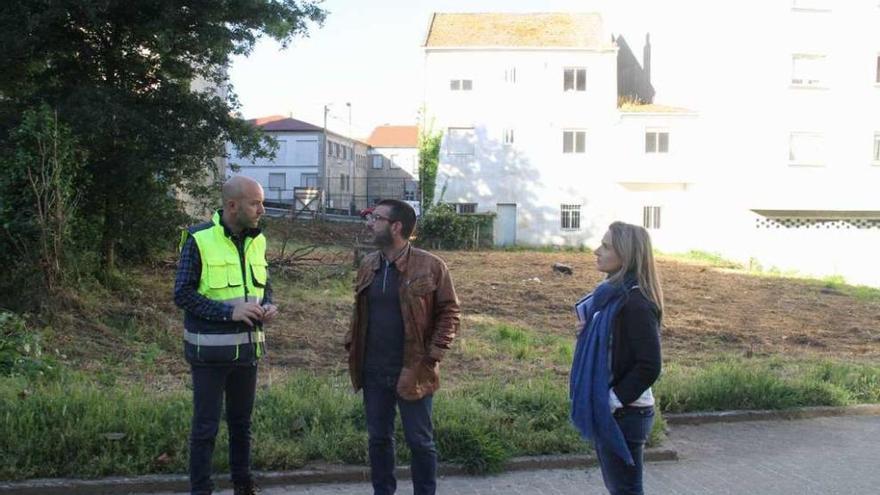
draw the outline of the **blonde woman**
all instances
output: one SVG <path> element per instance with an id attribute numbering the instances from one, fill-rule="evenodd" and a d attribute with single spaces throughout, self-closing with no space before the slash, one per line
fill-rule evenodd
<path id="1" fill-rule="evenodd" d="M 595 254 L 597 269 L 606 274 L 606 279 L 576 304 L 575 309 L 582 327 L 577 339 L 570 379 L 571 419 L 584 438 L 593 443 L 606 487 L 612 495 L 643 494 L 643 452 L 654 418 L 654 399 L 651 387 L 660 374 L 661 360 L 659 332 L 663 306 L 663 298 L 654 262 L 649 234 L 643 227 L 614 221 L 610 226 Z"/>

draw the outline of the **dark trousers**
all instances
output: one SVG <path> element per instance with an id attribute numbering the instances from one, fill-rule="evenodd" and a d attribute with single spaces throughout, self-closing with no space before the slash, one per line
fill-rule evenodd
<path id="1" fill-rule="evenodd" d="M 652 429 L 654 418 L 654 411 L 652 407 L 639 408 L 633 407 L 625 407 L 615 411 L 614 417 L 622 432 L 636 465 L 629 466 L 609 448 L 599 443 L 595 444 L 596 454 L 599 462 L 605 485 L 611 495 L 643 495 L 643 471 L 644 447 Z"/>
<path id="2" fill-rule="evenodd" d="M 213 491 L 212 472 L 212 458 L 225 395 L 226 417 L 229 434 L 229 460 L 233 484 L 247 484 L 252 482 L 250 468 L 251 421 L 256 386 L 257 366 L 222 366 L 218 367 L 192 366 L 193 392 L 193 402 L 194 406 L 190 442 L 190 471 L 191 491 L 193 495 L 209 494 Z"/>
<path id="3" fill-rule="evenodd" d="M 397 375 L 375 374 L 367 372 L 364 376 L 363 396 L 369 440 L 369 455 L 374 495 L 391 495 L 396 491 L 394 425 L 396 408 L 399 408 L 405 438 L 411 452 L 411 471 L 414 495 L 433 495 L 436 490 L 436 476 L 437 454 L 433 437 L 432 412 L 432 396 L 427 396 L 417 401 L 408 401 L 400 398 L 396 392 Z"/>

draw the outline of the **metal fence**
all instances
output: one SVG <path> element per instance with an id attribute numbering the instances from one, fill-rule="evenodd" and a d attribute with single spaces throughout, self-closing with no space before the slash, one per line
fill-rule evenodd
<path id="1" fill-rule="evenodd" d="M 320 213 L 357 216 L 364 209 L 375 204 L 382 199 L 394 199 L 416 201 L 421 200 L 421 192 L 417 181 L 407 178 L 352 178 L 348 176 L 327 177 L 322 181 L 310 177 L 305 185 L 288 188 L 267 187 L 265 191 L 265 204 L 270 207 L 292 209 L 295 215 L 315 215 Z"/>

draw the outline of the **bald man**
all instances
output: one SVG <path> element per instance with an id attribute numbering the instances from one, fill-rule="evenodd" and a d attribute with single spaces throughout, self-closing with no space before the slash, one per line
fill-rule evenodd
<path id="1" fill-rule="evenodd" d="M 257 493 L 250 468 L 251 420 L 255 393 L 258 361 L 265 353 L 265 334 L 262 327 L 276 317 L 278 310 L 272 303 L 272 293 L 268 278 L 266 255 L 266 240 L 258 227 L 259 221 L 265 211 L 263 205 L 264 193 L 259 183 L 247 177 L 237 176 L 224 183 L 222 190 L 223 208 L 214 213 L 211 221 L 188 228 L 181 237 L 181 252 L 174 290 L 175 303 L 184 310 L 184 354 L 190 365 L 193 385 L 193 414 L 190 441 L 190 469 L 191 495 L 212 494 L 211 466 L 215 440 L 224 403 L 229 434 L 229 460 L 235 495 L 249 495 Z"/>

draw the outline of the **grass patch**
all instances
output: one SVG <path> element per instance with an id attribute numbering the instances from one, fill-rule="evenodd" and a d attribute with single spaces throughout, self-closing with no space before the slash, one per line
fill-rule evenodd
<path id="1" fill-rule="evenodd" d="M 103 386 L 74 371 L 55 383 L 34 384 L 19 376 L 0 380 L 0 479 L 7 480 L 41 477 L 88 477 L 186 472 L 191 398 L 186 390 L 160 394 L 135 388 Z M 585 452 L 590 449 L 569 423 L 568 387 L 563 381 L 544 378 L 516 383 L 481 382 L 441 391 L 435 400 L 434 419 L 440 460 L 459 464 L 472 473 L 497 472 L 511 456 Z M 360 395 L 352 394 L 345 376 L 318 376 L 302 373 L 258 392 L 253 425 L 255 470 L 278 470 L 298 468 L 310 461 L 367 464 L 367 433 Z M 228 470 L 226 426 L 221 423 L 213 466 L 218 473 Z M 399 463 L 407 463 L 409 455 L 398 419 L 397 438 Z M 659 418 L 651 442 L 657 442 L 665 424 Z"/>
<path id="2" fill-rule="evenodd" d="M 486 358 L 491 357 L 512 359 L 516 361 L 525 361 L 537 364 L 551 364 L 559 366 L 570 366 L 573 353 L 573 337 L 542 334 L 528 328 L 498 321 L 490 318 L 474 318 L 473 329 L 458 344 L 465 355 L 476 356 Z"/>
<path id="3" fill-rule="evenodd" d="M 880 402 L 880 366 L 864 364 L 854 364 L 821 360 L 789 360 L 778 358 L 748 359 L 741 358 L 727 358 L 700 368 L 692 368 L 673 364 L 667 366 L 655 389 L 663 410 L 669 412 L 709 411 L 744 409 L 780 409 L 807 406 L 840 406 L 858 403 Z"/>
<path id="4" fill-rule="evenodd" d="M 717 253 L 698 250 L 692 250 L 682 253 L 664 253 L 657 251 L 657 254 L 665 258 L 687 262 L 694 262 L 702 264 L 706 264 L 715 267 L 733 269 L 742 269 L 745 267 L 741 263 L 724 258 L 721 254 Z"/>
<path id="5" fill-rule="evenodd" d="M 582 245 L 573 246 L 569 245 L 542 245 L 538 246 L 520 245 L 516 245 L 493 248 L 496 250 L 507 252 L 529 252 L 552 253 L 566 252 L 577 253 L 592 253 L 592 249 L 588 246 Z"/>
<path id="6" fill-rule="evenodd" d="M 861 285 L 852 285 L 848 284 L 843 276 L 837 275 L 821 278 L 821 282 L 824 288 L 834 290 L 861 300 L 870 301 L 880 301 L 880 288 Z"/>
<path id="7" fill-rule="evenodd" d="M 354 271 L 348 267 L 330 267 L 317 267 L 298 273 L 295 279 L 288 279 L 280 277 L 273 279 L 273 291 L 293 301 L 325 302 L 336 302 L 353 303 L 353 289 Z"/>

